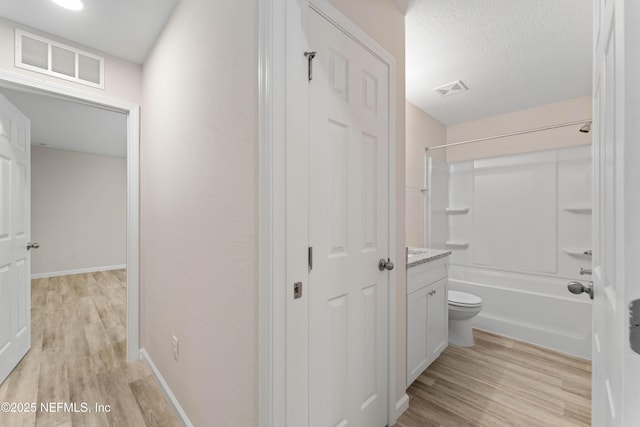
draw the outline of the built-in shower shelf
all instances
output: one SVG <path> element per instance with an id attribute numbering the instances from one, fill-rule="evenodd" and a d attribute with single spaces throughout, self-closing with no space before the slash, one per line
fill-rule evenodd
<path id="1" fill-rule="evenodd" d="M 469 212 L 469 208 L 468 207 L 466 208 L 446 208 L 445 210 L 447 214 L 465 214 Z"/>
<path id="2" fill-rule="evenodd" d="M 465 241 L 448 241 L 445 243 L 448 248 L 455 249 L 464 249 L 468 248 L 470 243 Z"/>
<path id="3" fill-rule="evenodd" d="M 564 206 L 564 210 L 565 210 L 572 213 L 585 214 L 590 214 L 592 213 L 592 209 L 591 205 L 581 204 L 578 204 L 574 205 L 570 205 Z"/>
<path id="4" fill-rule="evenodd" d="M 592 250 L 588 248 L 568 247 L 567 248 L 563 248 L 563 251 L 569 255 L 579 257 L 587 257 L 592 256 Z"/>

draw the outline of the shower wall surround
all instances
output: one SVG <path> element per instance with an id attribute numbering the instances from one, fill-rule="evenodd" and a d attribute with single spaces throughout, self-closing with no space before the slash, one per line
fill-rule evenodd
<path id="1" fill-rule="evenodd" d="M 428 159 L 426 239 L 428 248 L 452 249 L 449 276 L 449 288 L 474 293 L 483 298 L 483 310 L 475 319 L 476 327 L 586 358 L 591 358 L 591 303 L 586 295 L 572 295 L 567 290 L 567 281 L 577 280 L 587 283 L 591 277 L 579 275 L 580 268 L 591 268 L 591 146 L 567 148 L 448 164 L 434 159 Z"/>

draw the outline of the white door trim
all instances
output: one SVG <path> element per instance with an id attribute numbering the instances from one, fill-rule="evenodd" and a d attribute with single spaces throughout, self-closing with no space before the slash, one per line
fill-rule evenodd
<path id="1" fill-rule="evenodd" d="M 140 359 L 139 348 L 139 206 L 139 127 L 140 109 L 138 105 L 128 102 L 86 92 L 52 82 L 35 79 L 27 76 L 6 71 L 0 69 L 0 86 L 12 88 L 28 88 L 29 90 L 61 97 L 77 102 L 93 104 L 127 113 L 127 360 L 131 361 Z"/>
<path id="2" fill-rule="evenodd" d="M 259 5 L 259 258 L 259 426 L 305 426 L 308 409 L 306 393 L 293 392 L 292 383 L 298 391 L 308 387 L 308 378 L 303 370 L 308 365 L 295 359 L 308 357 L 308 342 L 305 336 L 309 306 L 304 298 L 291 304 L 290 293 L 294 280 L 302 280 L 306 286 L 306 258 L 302 252 L 308 244 L 308 234 L 292 232 L 303 228 L 308 220 L 291 216 L 301 205 L 290 198 L 297 193 L 290 189 L 307 183 L 294 175 L 296 171 L 305 170 L 308 141 L 308 124 L 306 115 L 307 91 L 305 75 L 306 63 L 302 54 L 306 50 L 308 11 L 310 6 L 378 57 L 389 66 L 389 175 L 390 182 L 389 241 L 389 255 L 393 261 L 397 259 L 396 206 L 396 59 L 367 34 L 325 0 L 263 0 Z M 404 409 L 404 397 L 396 404 L 396 271 L 392 271 L 389 284 L 389 379 L 388 408 L 389 426 L 395 422 L 399 410 Z M 300 325 L 297 336 L 287 335 L 287 325 Z M 295 365 L 299 376 L 293 379 L 290 371 Z M 299 165 L 291 170 L 292 164 Z"/>

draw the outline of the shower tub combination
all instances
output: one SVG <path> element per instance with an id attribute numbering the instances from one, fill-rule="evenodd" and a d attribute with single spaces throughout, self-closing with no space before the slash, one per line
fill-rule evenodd
<path id="1" fill-rule="evenodd" d="M 455 163 L 448 163 L 427 158 L 426 239 L 427 247 L 452 250 L 449 269 L 449 289 L 471 293 L 479 296 L 483 302 L 482 312 L 473 320 L 475 327 L 589 359 L 591 352 L 591 301 L 584 295 L 572 295 L 567 290 L 567 283 L 572 280 L 588 283 L 589 277 L 580 275 L 581 268 L 589 269 L 591 265 L 591 160 L 590 145 Z"/>

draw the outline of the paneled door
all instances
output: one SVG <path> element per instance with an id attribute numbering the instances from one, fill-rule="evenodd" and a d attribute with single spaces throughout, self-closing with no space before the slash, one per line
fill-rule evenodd
<path id="1" fill-rule="evenodd" d="M 630 311 L 633 301 L 640 301 L 640 146 L 640 49 L 640 29 L 638 22 L 640 3 L 636 0 L 596 0 L 594 25 L 595 37 L 593 93 L 594 97 L 593 162 L 594 181 L 593 238 L 593 383 L 592 426 L 640 426 L 640 303 L 635 311 L 637 317 L 631 320 Z"/>
<path id="2" fill-rule="evenodd" d="M 30 231 L 30 121 L 4 97 L 0 95 L 0 382 L 1 384 L 30 348 L 31 340 L 30 295 L 30 259 L 27 248 Z"/>
<path id="3" fill-rule="evenodd" d="M 388 259 L 389 249 L 389 68 L 381 59 L 312 9 L 309 16 L 309 47 L 317 53 L 312 62 L 309 98 L 309 238 L 313 253 L 313 264 L 309 274 L 309 425 L 317 427 L 381 427 L 387 425 L 388 362 L 388 312 L 389 270 L 379 270 L 379 259 Z"/>

